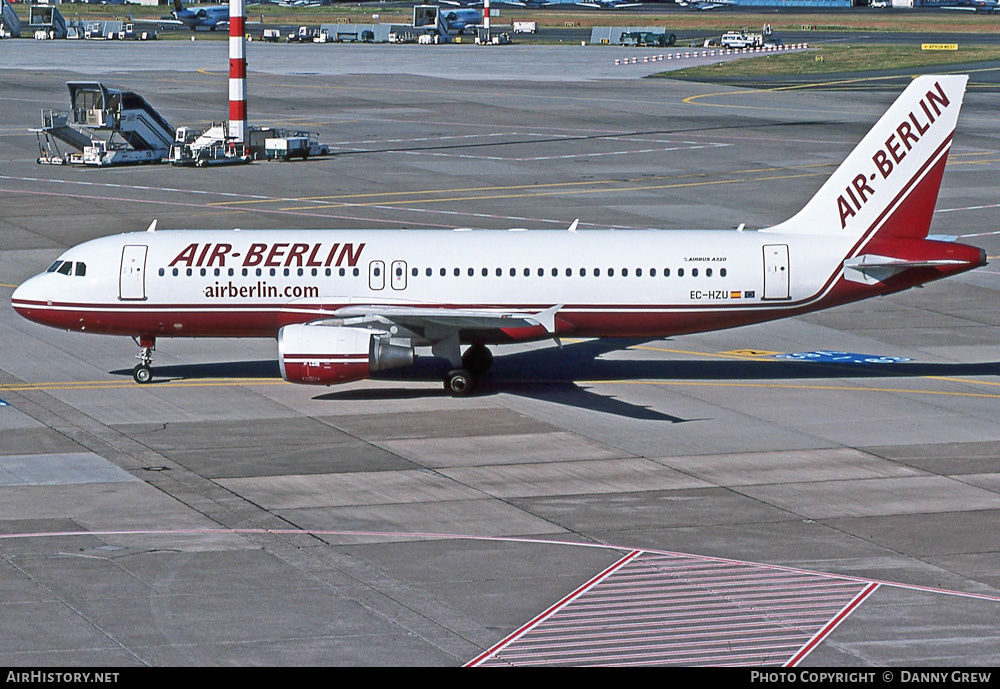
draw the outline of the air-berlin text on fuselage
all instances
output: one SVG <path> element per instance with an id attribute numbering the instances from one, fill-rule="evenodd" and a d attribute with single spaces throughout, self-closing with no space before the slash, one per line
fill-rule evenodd
<path id="1" fill-rule="evenodd" d="M 287 242 L 251 243 L 247 248 L 239 247 L 235 252 L 232 243 L 190 243 L 169 263 L 168 267 L 179 265 L 190 267 L 222 267 L 231 266 L 254 267 L 305 267 L 356 266 L 366 244 L 340 243 L 295 243 Z"/>
<path id="2" fill-rule="evenodd" d="M 838 208 L 842 229 L 846 227 L 847 218 L 854 217 L 874 194 L 875 190 L 870 183 L 875 181 L 879 175 L 883 179 L 888 179 L 896 167 L 913 147 L 929 130 L 939 117 L 942 111 L 950 105 L 950 100 L 939 83 L 935 81 L 935 89 L 929 90 L 919 102 L 920 108 L 909 112 L 907 117 L 900 122 L 881 148 L 871 157 L 876 169 L 870 174 L 858 173 L 838 198 Z"/>

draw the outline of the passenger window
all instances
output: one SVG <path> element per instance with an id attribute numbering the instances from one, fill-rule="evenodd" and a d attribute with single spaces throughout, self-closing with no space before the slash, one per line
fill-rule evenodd
<path id="1" fill-rule="evenodd" d="M 172 269 L 172 275 L 175 277 L 179 275 L 179 269 L 175 267 L 175 268 Z"/>
<path id="2" fill-rule="evenodd" d="M 623 268 L 621 271 L 622 278 L 623 277 L 628 277 L 628 270 L 627 268 Z"/>
<path id="3" fill-rule="evenodd" d="M 601 273 L 600 268 L 595 268 L 593 272 L 594 276 L 599 278 Z"/>
<path id="4" fill-rule="evenodd" d="M 725 268 L 721 268 L 720 271 L 720 276 L 722 277 L 726 277 L 727 273 L 727 271 Z"/>
<path id="5" fill-rule="evenodd" d="M 650 271 L 650 277 L 656 277 L 656 272 L 657 272 L 655 268 L 651 268 Z"/>
<path id="6" fill-rule="evenodd" d="M 699 272 L 698 268 L 693 268 L 692 271 L 692 277 L 697 277 L 699 273 Z"/>
<path id="7" fill-rule="evenodd" d="M 712 268 L 708 268 L 707 270 L 706 268 L 706 276 L 708 277 L 712 277 L 713 273 L 713 269 Z"/>
<path id="8" fill-rule="evenodd" d="M 636 275 L 637 277 L 641 277 L 642 275 L 642 270 L 641 268 L 637 268 L 636 271 Z"/>
<path id="9" fill-rule="evenodd" d="M 684 275 L 684 270 L 683 268 L 679 268 L 677 272 L 678 277 L 683 277 Z"/>

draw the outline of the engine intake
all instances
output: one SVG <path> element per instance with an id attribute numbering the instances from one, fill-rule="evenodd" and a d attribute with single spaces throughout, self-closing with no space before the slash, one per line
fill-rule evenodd
<path id="1" fill-rule="evenodd" d="M 413 346 L 409 340 L 391 338 L 387 333 L 340 326 L 317 325 L 292 325 L 281 328 L 278 334 L 279 365 L 283 379 L 295 383 L 329 385 L 351 382 L 368 378 L 372 372 L 413 365 Z"/>

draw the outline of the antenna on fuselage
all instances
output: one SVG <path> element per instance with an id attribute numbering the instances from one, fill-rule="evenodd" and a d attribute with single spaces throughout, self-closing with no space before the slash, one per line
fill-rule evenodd
<path id="1" fill-rule="evenodd" d="M 568 229 L 569 232 L 576 232 L 579 223 L 579 219 L 575 219 Z"/>
<path id="2" fill-rule="evenodd" d="M 151 233 L 155 232 L 157 224 L 157 219 L 154 219 L 149 226 L 146 231 L 150 233 Z"/>

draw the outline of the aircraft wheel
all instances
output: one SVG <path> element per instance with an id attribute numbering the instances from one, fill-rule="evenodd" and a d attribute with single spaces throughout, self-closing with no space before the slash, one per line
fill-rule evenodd
<path id="1" fill-rule="evenodd" d="M 483 345 L 472 345 L 465 353 L 462 357 L 462 366 L 474 376 L 478 377 L 484 375 L 491 368 L 493 361 L 493 356 L 490 350 Z"/>
<path id="2" fill-rule="evenodd" d="M 453 396 L 465 396 L 470 394 L 475 386 L 475 379 L 466 369 L 457 369 L 449 372 L 446 377 L 444 383 L 445 390 Z"/>
<path id="3" fill-rule="evenodd" d="M 133 370 L 133 377 L 135 381 L 140 384 L 145 384 L 151 382 L 152 378 L 152 370 L 148 365 L 142 364 L 137 364 Z"/>

